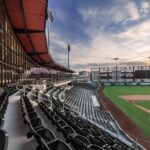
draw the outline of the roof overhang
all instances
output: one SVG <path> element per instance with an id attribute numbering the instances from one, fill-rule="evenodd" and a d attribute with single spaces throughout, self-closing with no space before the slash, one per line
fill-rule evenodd
<path id="1" fill-rule="evenodd" d="M 74 71 L 71 70 L 55 62 L 52 57 L 48 51 L 48 49 L 46 39 L 45 29 L 47 16 L 47 12 L 48 0 L 5 0 L 4 3 L 7 13 L 8 17 L 16 35 L 24 50 L 33 61 L 37 63 L 43 67 L 51 68 L 57 70 L 73 73 Z"/>

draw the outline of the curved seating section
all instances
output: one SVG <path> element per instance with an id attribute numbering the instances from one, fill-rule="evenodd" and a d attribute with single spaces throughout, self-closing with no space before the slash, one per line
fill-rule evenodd
<path id="1" fill-rule="evenodd" d="M 73 147 L 78 150 L 82 150 L 84 149 L 91 150 L 89 149 L 94 150 L 92 149 L 91 148 L 91 144 L 89 140 L 82 135 L 81 135 L 75 131 L 73 127 L 71 127 L 71 125 L 66 122 L 65 119 L 61 118 L 63 117 L 56 112 L 58 111 L 54 111 L 50 109 L 49 108 L 45 103 L 41 102 L 39 104 L 40 109 L 45 113 L 52 123 L 52 124 L 56 125 L 58 131 L 62 132 L 63 135 L 68 143 L 72 144 Z M 101 149 L 98 145 L 96 150 L 100 150 Z"/>
<path id="2" fill-rule="evenodd" d="M 71 150 L 71 149 L 66 143 L 61 140 L 56 138 L 53 132 L 53 131 L 50 130 L 44 127 L 42 121 L 38 116 L 32 104 L 27 97 L 22 95 L 21 101 L 21 105 L 24 119 L 25 120 L 24 123 L 26 123 L 28 126 L 30 130 L 31 131 L 27 133 L 27 138 L 31 138 L 33 136 L 37 142 L 38 144 L 38 145 L 37 149 L 40 150 Z"/>
<path id="3" fill-rule="evenodd" d="M 102 108 L 100 111 L 96 111 L 93 107 L 92 100 L 89 98 L 91 94 L 94 94 L 94 89 L 93 84 L 90 88 L 83 88 L 87 85 L 76 85 L 70 90 L 65 90 L 65 88 L 55 87 L 51 85 L 43 92 L 43 94 L 37 90 L 36 89 L 32 90 L 32 86 L 25 87 L 25 92 L 20 92 L 21 99 L 20 100 L 21 105 L 22 115 L 24 119 L 24 123 L 28 126 L 29 130 L 26 136 L 29 138 L 33 137 L 38 145 L 36 149 L 39 150 L 70 150 L 72 149 L 81 150 L 131 150 L 135 149 L 131 146 L 127 145 L 115 136 L 115 134 L 110 134 L 110 132 L 106 132 L 105 128 L 111 128 L 109 125 L 110 121 L 111 120 L 107 119 L 106 113 Z M 8 137 L 6 132 L 0 129 L 0 142 L 2 136 L 3 146 L 4 147 L 7 147 Z M 43 120 L 45 124 L 44 116 L 42 119 L 42 111 L 48 119 L 52 124 L 56 126 L 57 131 L 52 127 L 46 128 L 43 122 Z M 72 106 L 79 107 L 80 114 L 76 113 L 72 108 Z M 64 97 L 62 93 L 66 92 L 66 98 L 65 104 L 60 100 L 60 96 L 63 100 Z M 29 92 L 33 93 L 37 96 L 31 96 L 31 99 L 28 98 Z M 57 132 L 61 132 L 64 137 L 60 139 Z M 37 103 L 40 109 L 34 108 L 34 103 Z M 94 123 L 90 120 L 92 120 L 96 122 L 100 124 L 98 125 Z M 108 126 L 102 129 L 99 125 L 105 126 Z M 43 99 L 39 100 L 39 94 Z M 141 150 L 141 148 L 137 146 L 137 150 Z M 5 150 L 3 147 L 1 150 Z M 33 98 L 34 101 L 30 100 Z"/>
<path id="4" fill-rule="evenodd" d="M 110 130 L 112 132 L 116 132 L 116 131 L 111 124 L 112 122 L 112 120 L 110 116 L 101 106 L 101 104 L 100 103 L 100 108 L 98 108 L 98 110 L 95 108 L 94 107 L 91 95 L 95 95 L 95 87 L 92 86 L 94 85 L 88 86 L 91 84 L 77 84 L 77 85 L 73 87 L 70 91 L 67 91 L 66 96 L 66 101 L 65 103 L 71 107 L 77 107 L 79 110 L 80 114 L 88 119 L 89 119 L 97 123 L 106 129 Z"/>
<path id="5" fill-rule="evenodd" d="M 113 149 L 120 150 L 132 150 L 133 148 L 128 146 L 117 139 L 113 137 L 109 134 L 105 132 L 101 129 L 87 120 L 84 119 L 78 116 L 73 113 L 69 109 L 65 109 L 65 113 L 55 108 L 53 110 L 48 107 L 46 103 L 42 102 L 38 103 L 40 108 L 51 121 L 54 125 L 56 125 L 58 131 L 62 132 L 67 142 L 73 145 L 74 148 L 78 150 L 85 150 L 83 149 L 90 150 L 109 150 Z"/>
<path id="6" fill-rule="evenodd" d="M 97 125 L 95 126 L 100 126 L 99 129 L 103 130 L 103 132 L 107 130 L 108 137 L 110 137 L 115 134 L 115 135 L 120 134 L 123 139 L 124 136 L 124 140 L 130 142 L 128 143 L 132 143 L 132 140 L 125 135 L 125 133 L 123 134 L 119 127 L 116 124 L 115 120 L 112 119 L 109 113 L 105 110 L 100 101 L 100 109 L 98 110 L 95 109 L 93 105 L 93 101 L 91 99 L 91 95 L 96 95 L 95 92 L 96 88 L 95 84 L 90 86 L 90 89 L 89 87 L 85 88 L 87 86 L 89 86 L 89 82 L 88 84 L 77 84 L 72 88 L 69 90 L 62 89 L 57 87 L 51 87 L 51 89 L 50 96 L 52 97 L 52 101 L 57 104 L 53 105 L 54 110 L 56 109 L 60 111 L 60 110 L 63 111 L 63 105 L 65 108 L 65 112 L 66 110 L 70 111 L 70 110 L 75 114 L 84 118 L 84 121 L 88 121 L 87 124 L 93 123 L 94 121 Z M 65 90 L 65 102 L 63 103 L 64 102 L 60 100 L 60 96 Z M 79 108 L 80 113 L 76 113 L 74 110 L 75 107 Z M 60 102 L 62 107 L 58 107 L 57 103 Z M 43 110 L 46 114 L 45 110 L 47 110 L 46 106 Z M 141 150 L 140 146 L 137 146 L 139 150 L 140 148 Z M 109 135 L 110 132 L 114 134 Z M 113 147 L 112 149 L 117 149 Z M 62 98 L 64 97 L 62 96 L 61 96 Z M 114 136 L 117 137 L 119 136 Z M 94 145 L 93 148 L 95 147 Z M 133 148 L 128 148 L 131 149 Z"/>

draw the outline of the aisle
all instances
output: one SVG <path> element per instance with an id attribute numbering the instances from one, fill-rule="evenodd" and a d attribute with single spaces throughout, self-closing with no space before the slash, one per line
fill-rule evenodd
<path id="1" fill-rule="evenodd" d="M 35 150 L 36 146 L 37 146 L 36 142 L 33 138 L 29 139 L 26 138 L 26 135 L 28 131 L 28 126 L 23 124 L 23 119 L 20 104 L 19 98 L 21 97 L 17 96 L 13 95 L 14 96 L 9 97 L 9 102 L 7 110 L 5 116 L 5 123 L 3 128 L 7 131 L 9 137 L 8 148 L 7 150 Z"/>

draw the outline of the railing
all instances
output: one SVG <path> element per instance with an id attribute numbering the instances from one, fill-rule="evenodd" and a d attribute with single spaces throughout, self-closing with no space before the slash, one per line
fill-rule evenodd
<path id="1" fill-rule="evenodd" d="M 33 90 L 37 92 L 39 92 L 35 90 L 37 89 L 30 88 L 24 85 L 20 84 L 16 86 L 16 89 L 24 93 L 24 95 L 28 93 L 29 92 L 25 90 L 27 89 Z M 45 98 L 41 97 L 40 96 L 41 99 L 49 103 L 50 102 L 51 102 L 50 105 L 51 103 L 50 107 L 52 110 L 52 101 L 49 100 Z M 40 97 L 36 94 L 30 93 L 31 95 L 36 97 L 38 98 Z M 44 96 L 48 96 L 46 97 L 51 98 L 47 95 Z M 19 86 L 21 87 L 23 88 L 19 88 Z M 44 95 L 43 92 L 42 94 Z"/>

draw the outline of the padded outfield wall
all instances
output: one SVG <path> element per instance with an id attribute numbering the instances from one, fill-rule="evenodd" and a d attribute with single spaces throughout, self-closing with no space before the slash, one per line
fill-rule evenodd
<path id="1" fill-rule="evenodd" d="M 150 86 L 150 82 L 99 82 L 104 86 Z"/>

